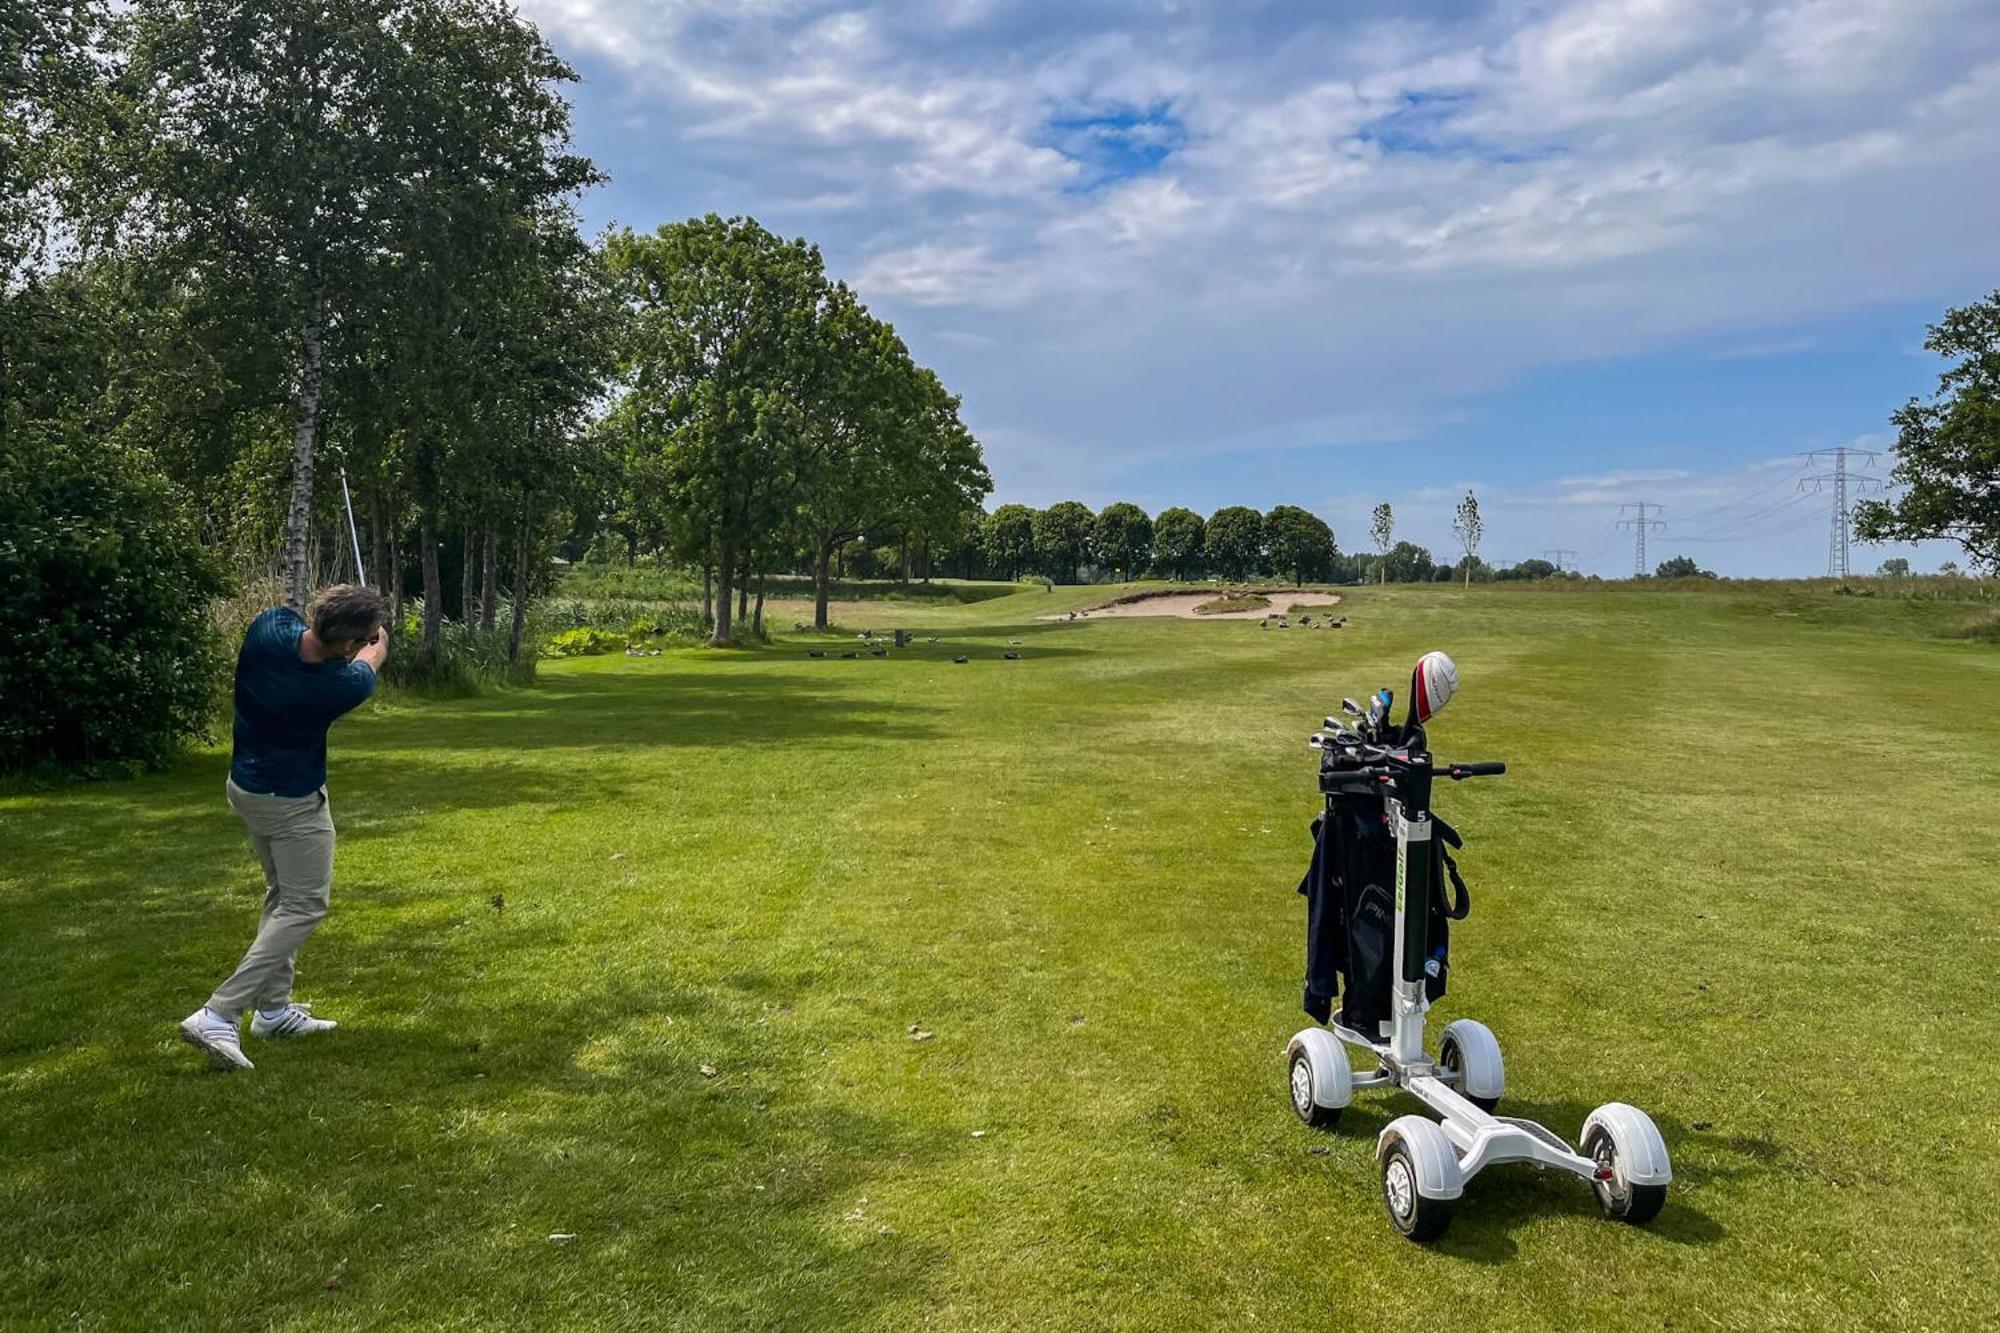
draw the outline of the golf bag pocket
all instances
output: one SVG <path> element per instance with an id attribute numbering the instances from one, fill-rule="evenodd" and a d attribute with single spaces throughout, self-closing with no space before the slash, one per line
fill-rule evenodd
<path id="1" fill-rule="evenodd" d="M 1374 1037 L 1378 1024 L 1391 1016 L 1394 938 L 1393 892 L 1382 883 L 1367 884 L 1354 898 L 1348 924 L 1349 973 L 1341 1010 L 1346 1024 Z"/>

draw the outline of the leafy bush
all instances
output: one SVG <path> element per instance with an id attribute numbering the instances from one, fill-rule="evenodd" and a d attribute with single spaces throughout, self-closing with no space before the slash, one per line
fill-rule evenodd
<path id="1" fill-rule="evenodd" d="M 535 679 L 536 646 L 546 629 L 537 625 L 539 608 L 531 607 L 519 661 L 509 660 L 511 607 L 503 603 L 496 617 L 496 628 L 490 632 L 448 618 L 441 623 L 436 652 L 427 652 L 423 644 L 421 599 L 406 601 L 404 622 L 396 635 L 383 674 L 384 683 L 399 690 L 450 697 L 470 696 L 488 685 L 527 685 Z"/>
<path id="2" fill-rule="evenodd" d="M 574 657 L 596 655 L 622 650 L 629 644 L 629 636 L 621 635 L 593 627 L 586 626 L 563 631 L 550 638 L 547 649 L 549 655 L 556 657 Z"/>
<path id="3" fill-rule="evenodd" d="M 135 454 L 51 432 L 14 431 L 0 447 L 0 769 L 15 770 L 42 764 L 158 767 L 192 740 L 207 736 L 227 659 L 204 609 L 227 586 L 222 570 L 200 541 L 184 498 L 148 462 Z"/>
<path id="4" fill-rule="evenodd" d="M 614 600 L 607 601 L 565 598 L 546 602 L 537 607 L 535 618 L 546 634 L 579 627 L 621 631 L 633 637 L 669 638 L 691 642 L 706 637 L 707 631 L 698 605 L 682 603 L 655 603 Z"/>
<path id="5" fill-rule="evenodd" d="M 563 576 L 561 592 L 577 598 L 676 601 L 699 599 L 700 571 L 657 566 L 649 559 L 633 565 L 613 564 L 581 564 L 574 566 Z"/>

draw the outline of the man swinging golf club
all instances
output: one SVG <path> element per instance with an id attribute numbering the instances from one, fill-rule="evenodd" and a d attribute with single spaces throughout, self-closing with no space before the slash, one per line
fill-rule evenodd
<path id="1" fill-rule="evenodd" d="M 228 802 L 245 825 L 265 875 L 266 893 L 256 937 L 236 969 L 180 1027 L 180 1035 L 224 1070 L 253 1068 L 242 1048 L 237 1025 L 245 1008 L 255 1006 L 250 1031 L 256 1037 L 289 1037 L 324 1032 L 337 1026 L 291 999 L 296 952 L 328 911 L 335 839 L 326 788 L 326 735 L 332 723 L 370 697 L 388 652 L 385 600 L 376 589 L 337 584 L 325 590 L 310 609 L 310 623 L 289 606 L 267 610 L 251 624 L 238 655 L 234 687 L 233 756 L 226 788 Z"/>

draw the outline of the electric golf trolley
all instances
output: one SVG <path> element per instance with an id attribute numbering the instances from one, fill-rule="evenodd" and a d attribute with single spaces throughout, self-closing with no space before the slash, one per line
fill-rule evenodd
<path id="1" fill-rule="evenodd" d="M 1434 782 L 1504 774 L 1504 763 L 1443 763 L 1429 754 L 1423 726 L 1457 689 L 1456 667 L 1442 651 L 1422 656 L 1413 672 L 1404 724 L 1389 721 L 1392 693 L 1381 689 L 1365 708 L 1343 699 L 1351 723 L 1330 716 L 1309 743 L 1321 753 L 1319 782 L 1327 807 L 1315 824 L 1314 860 L 1299 891 L 1308 898 L 1307 1011 L 1324 1024 L 1299 1031 L 1287 1048 L 1292 1109 L 1310 1126 L 1331 1126 L 1359 1088 L 1403 1088 L 1443 1119 L 1401 1115 L 1381 1132 L 1377 1145 L 1384 1204 L 1394 1228 L 1414 1241 L 1441 1236 L 1467 1181 L 1488 1165 L 1515 1161 L 1564 1170 L 1590 1181 L 1607 1217 L 1638 1224 L 1658 1214 L 1672 1173 L 1665 1143 L 1651 1118 L 1633 1106 L 1608 1102 L 1586 1117 L 1577 1149 L 1535 1121 L 1493 1114 L 1506 1082 L 1500 1046 L 1486 1025 L 1463 1017 L 1445 1026 L 1434 1059 L 1425 1050 L 1426 1010 L 1445 991 L 1449 921 L 1464 917 L 1470 902 L 1448 849 L 1462 845 L 1455 831 L 1430 811 Z M 1343 1043 L 1371 1054 L 1376 1068 L 1359 1073 L 1350 1066 Z M 1445 895 L 1447 876 L 1456 892 L 1455 902 Z"/>

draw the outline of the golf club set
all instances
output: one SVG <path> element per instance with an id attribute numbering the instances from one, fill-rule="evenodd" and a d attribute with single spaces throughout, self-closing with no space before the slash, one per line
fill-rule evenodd
<path id="1" fill-rule="evenodd" d="M 1650 1116 L 1626 1103 L 1605 1103 L 1585 1117 L 1576 1148 L 1536 1121 L 1495 1114 L 1506 1084 L 1501 1049 L 1491 1030 L 1474 1019 L 1460 1018 L 1445 1026 L 1433 1055 L 1426 1050 L 1426 1010 L 1446 991 L 1449 922 L 1466 917 L 1470 899 L 1450 853 L 1463 841 L 1430 807 L 1435 783 L 1504 774 L 1505 763 L 1446 763 L 1431 756 L 1424 727 L 1458 691 L 1458 671 L 1449 656 L 1433 651 L 1414 667 L 1403 723 L 1391 722 L 1392 691 L 1382 688 L 1365 704 L 1343 699 L 1344 718 L 1329 717 L 1309 742 L 1320 754 L 1319 784 L 1326 806 L 1314 823 L 1314 856 L 1299 890 L 1309 903 L 1305 1010 L 1322 1024 L 1298 1032 L 1287 1049 L 1292 1110 L 1310 1126 L 1333 1127 L 1358 1088 L 1402 1088 L 1440 1118 L 1403 1114 L 1379 1132 L 1376 1151 L 1384 1206 L 1396 1231 L 1417 1242 L 1443 1235 L 1467 1182 L 1486 1166 L 1514 1161 L 1562 1170 L 1590 1181 L 1605 1215 L 1634 1224 L 1650 1221 L 1662 1208 L 1672 1171 L 1664 1141 Z M 1374 1067 L 1357 1072 L 1346 1053 L 1347 1046 L 1366 1053 Z"/>

